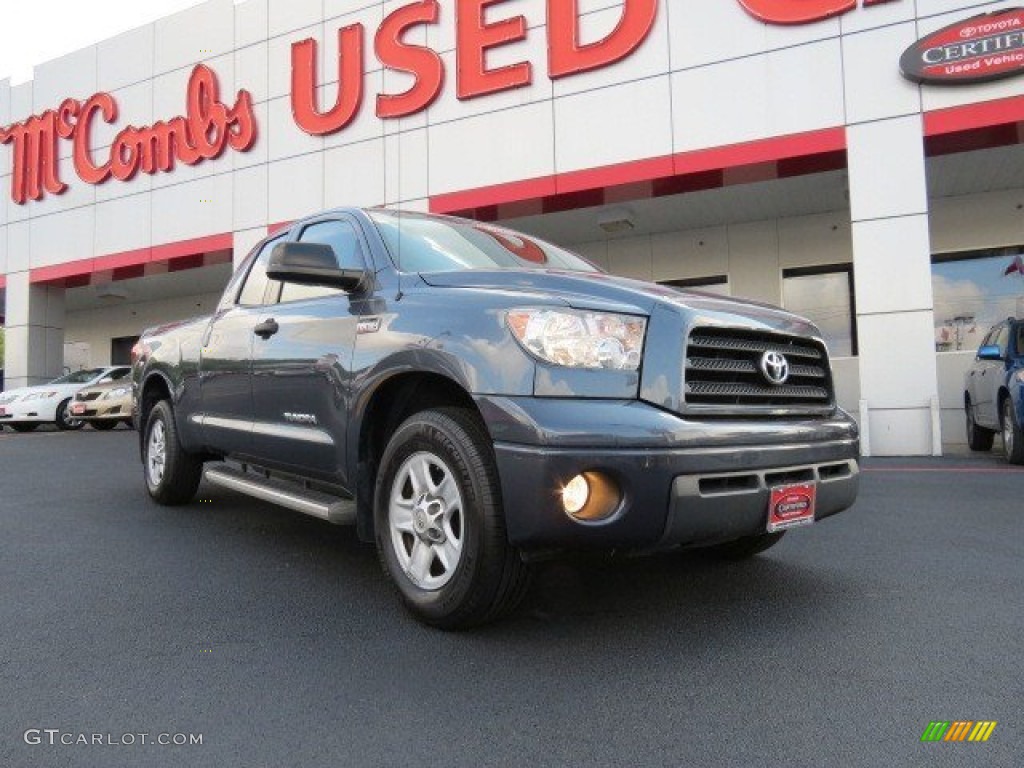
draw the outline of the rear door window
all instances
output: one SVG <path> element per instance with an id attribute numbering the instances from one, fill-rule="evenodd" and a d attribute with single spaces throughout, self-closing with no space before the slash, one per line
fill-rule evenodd
<path id="1" fill-rule="evenodd" d="M 267 303 L 268 288 L 272 281 L 267 276 L 268 259 L 273 248 L 283 238 L 277 238 L 266 243 L 262 248 L 249 271 L 238 297 L 237 304 L 244 306 L 257 306 Z"/>

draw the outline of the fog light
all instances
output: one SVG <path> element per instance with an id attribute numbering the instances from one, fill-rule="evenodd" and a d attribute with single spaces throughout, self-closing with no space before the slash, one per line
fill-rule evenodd
<path id="1" fill-rule="evenodd" d="M 562 490 L 562 500 L 565 511 L 571 515 L 576 515 L 585 507 L 590 495 L 590 488 L 587 479 L 582 475 L 577 475 L 564 486 Z"/>

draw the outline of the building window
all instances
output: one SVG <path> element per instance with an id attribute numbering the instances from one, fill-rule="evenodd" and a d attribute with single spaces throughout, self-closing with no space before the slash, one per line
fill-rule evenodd
<path id="1" fill-rule="evenodd" d="M 1024 246 L 1010 247 L 940 255 L 934 256 L 932 262 L 932 279 L 936 351 L 975 350 L 990 327 L 1010 316 L 1024 317 L 1024 276 L 1019 265 L 1024 258 Z"/>
<path id="2" fill-rule="evenodd" d="M 693 290 L 726 296 L 730 296 L 731 294 L 728 278 L 725 274 L 706 277 L 663 280 L 659 284 L 683 290 Z"/>
<path id="3" fill-rule="evenodd" d="M 808 318 L 817 325 L 832 357 L 854 356 L 858 354 L 855 315 L 855 307 L 852 266 L 847 264 L 806 268 L 787 269 L 783 271 L 783 305 L 787 310 Z"/>
<path id="4" fill-rule="evenodd" d="M 131 351 L 135 344 L 139 340 L 139 336 L 126 336 L 111 339 L 111 344 L 110 365 L 132 365 Z"/>

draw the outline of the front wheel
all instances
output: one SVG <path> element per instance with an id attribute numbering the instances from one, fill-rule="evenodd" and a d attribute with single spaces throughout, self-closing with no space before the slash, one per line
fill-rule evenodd
<path id="1" fill-rule="evenodd" d="M 202 461 L 187 452 L 182 448 L 174 421 L 172 408 L 165 399 L 154 406 L 147 421 L 143 450 L 144 473 L 148 492 L 153 499 L 163 505 L 179 505 L 188 503 L 193 499 L 200 483 L 203 465 Z"/>
<path id="2" fill-rule="evenodd" d="M 718 559 L 734 561 L 750 558 L 768 549 L 778 543 L 786 532 L 784 531 L 745 537 L 736 540 L 701 548 L 699 551 L 703 554 Z"/>
<path id="3" fill-rule="evenodd" d="M 70 411 L 71 403 L 71 397 L 60 403 L 56 410 L 56 414 L 55 423 L 58 429 L 64 431 L 81 429 L 84 425 L 83 421 L 73 417 Z"/>
<path id="4" fill-rule="evenodd" d="M 499 482 L 489 436 L 474 414 L 460 408 L 442 408 L 414 414 L 397 429 L 384 451 L 375 488 L 375 533 L 380 562 L 409 610 L 423 623 L 446 629 L 461 629 L 494 620 L 514 608 L 526 591 L 530 572 L 507 539 Z"/>
<path id="5" fill-rule="evenodd" d="M 1004 398 L 1002 413 L 1002 438 L 1005 457 L 1010 464 L 1024 464 L 1024 432 L 1014 413 L 1012 398 L 1008 396 Z"/>

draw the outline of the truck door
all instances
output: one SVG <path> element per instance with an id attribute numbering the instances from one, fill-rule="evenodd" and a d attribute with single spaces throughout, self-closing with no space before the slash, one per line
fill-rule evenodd
<path id="1" fill-rule="evenodd" d="M 206 333 L 200 359 L 200 411 L 203 439 L 206 445 L 218 451 L 246 456 L 251 454 L 253 413 L 251 362 L 254 332 L 264 313 L 264 306 L 271 291 L 271 284 L 266 275 L 267 261 L 273 246 L 283 238 L 277 238 L 266 243 L 252 261 L 240 289 L 229 286 L 228 292 L 212 319 Z"/>
<path id="2" fill-rule="evenodd" d="M 1000 417 L 998 413 L 998 392 L 1004 382 L 1007 360 L 1009 336 L 1009 327 L 1004 322 L 994 333 L 988 343 L 999 347 L 1001 359 L 995 360 L 979 361 L 979 371 L 975 378 L 978 379 L 976 386 L 979 399 L 976 411 L 976 420 L 979 424 L 989 428 L 995 429 L 999 428 Z"/>
<path id="3" fill-rule="evenodd" d="M 980 425 L 982 417 L 980 413 L 980 406 L 985 396 L 980 393 L 982 380 L 982 362 L 977 357 L 971 364 L 966 379 L 966 386 L 974 414 L 975 419 Z M 979 349 L 991 343 L 991 341 L 995 336 L 996 330 L 990 329 L 983 338 L 979 346 Z"/>
<path id="4" fill-rule="evenodd" d="M 253 352 L 254 450 L 261 463 L 283 470 L 293 469 L 347 487 L 345 458 L 351 371 L 362 291 L 350 294 L 334 288 L 283 283 L 277 303 L 264 306 L 260 320 L 265 331 L 255 333 Z M 341 268 L 365 270 L 367 248 L 356 223 L 344 215 L 335 214 L 305 225 L 295 238 L 300 241 L 332 245 Z"/>

